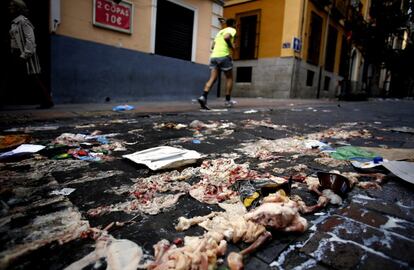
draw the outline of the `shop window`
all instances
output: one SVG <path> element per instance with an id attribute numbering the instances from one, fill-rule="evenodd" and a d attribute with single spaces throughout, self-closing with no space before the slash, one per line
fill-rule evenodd
<path id="1" fill-rule="evenodd" d="M 310 32 L 308 42 L 308 55 L 307 59 L 308 63 L 315 65 L 319 65 L 320 50 L 321 44 L 322 22 L 322 18 L 315 13 L 313 12 L 311 13 Z"/>
<path id="2" fill-rule="evenodd" d="M 335 63 L 336 49 L 338 32 L 336 28 L 329 26 L 328 35 L 327 46 L 326 50 L 327 50 L 326 54 L 325 65 L 325 70 L 332 72 L 333 72 Z"/>
<path id="3" fill-rule="evenodd" d="M 252 67 L 237 67 L 236 73 L 237 71 L 236 78 L 236 82 L 252 82 Z"/>
<path id="4" fill-rule="evenodd" d="M 191 61 L 192 55 L 193 30 L 194 16 L 194 11 L 182 6 L 166 0 L 158 0 L 157 3 L 156 36 L 155 41 L 155 54 L 177 58 Z"/>
<path id="5" fill-rule="evenodd" d="M 235 57 L 242 60 L 257 59 L 258 54 L 259 38 L 260 13 L 255 11 L 256 12 L 252 12 L 238 15 L 237 19 L 238 25 L 238 39 L 236 42 L 238 48 L 237 52 L 238 56 Z"/>
<path id="6" fill-rule="evenodd" d="M 329 91 L 331 78 L 329 76 L 325 76 L 324 81 L 324 88 L 322 88 L 326 91 Z"/>
<path id="7" fill-rule="evenodd" d="M 315 72 L 310 70 L 307 70 L 306 86 L 313 86 L 313 83 Z"/>

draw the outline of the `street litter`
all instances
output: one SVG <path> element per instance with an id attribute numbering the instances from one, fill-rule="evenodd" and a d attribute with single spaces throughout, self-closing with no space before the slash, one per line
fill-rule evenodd
<path id="1" fill-rule="evenodd" d="M 67 196 L 71 194 L 72 192 L 76 190 L 77 189 L 71 188 L 64 188 L 60 190 L 55 190 L 51 192 L 50 191 L 50 195 L 60 195 Z"/>
<path id="2" fill-rule="evenodd" d="M 410 160 L 414 161 L 414 149 L 412 148 L 391 148 L 371 147 L 361 147 L 361 149 L 371 152 L 375 153 L 387 160 L 406 160 L 406 161 Z"/>
<path id="3" fill-rule="evenodd" d="M 56 130 L 60 127 L 59 126 L 55 126 L 52 125 L 48 126 L 39 126 L 35 127 L 31 126 L 26 127 L 14 128 L 8 129 L 3 131 L 8 132 L 20 132 L 29 133 L 35 131 L 47 131 Z"/>
<path id="4" fill-rule="evenodd" d="M 361 148 L 352 146 L 344 146 L 342 147 L 336 148 L 335 152 L 330 153 L 331 157 L 332 157 L 339 160 L 351 160 L 354 158 L 362 158 L 373 159 L 378 156 L 378 154 L 371 152 L 365 150 Z"/>
<path id="5" fill-rule="evenodd" d="M 135 107 L 130 105 L 124 104 L 126 105 L 119 105 L 112 108 L 113 111 L 125 111 L 134 110 L 135 108 Z"/>
<path id="6" fill-rule="evenodd" d="M 277 130 L 287 130 L 287 126 L 285 125 L 281 125 L 273 124 L 270 118 L 267 118 L 259 121 L 250 119 L 241 121 L 245 128 L 249 128 L 253 129 L 259 126 L 271 128 Z"/>
<path id="7" fill-rule="evenodd" d="M 160 123 L 162 124 L 155 123 L 153 124 L 153 128 L 156 129 L 163 129 L 161 128 L 174 129 L 179 130 L 185 128 L 189 127 L 188 126 L 184 124 L 178 123 L 173 123 L 169 122 L 171 123 Z"/>
<path id="8" fill-rule="evenodd" d="M 47 245 L 56 241 L 61 244 L 65 243 L 78 238 L 80 234 L 89 228 L 89 224 L 87 220 L 82 220 L 82 215 L 77 210 L 71 207 L 59 211 L 37 216 L 23 227 L 11 229 L 9 233 L 16 235 L 19 235 L 19 240 L 10 245 L 10 242 L 2 243 L 3 246 L 11 246 L 11 248 L 0 251 L 0 265 L 4 266 L 11 262 L 23 254 Z"/>
<path id="9" fill-rule="evenodd" d="M 320 184 L 323 189 L 329 189 L 333 191 L 335 193 L 339 195 L 343 196 L 350 191 L 351 187 L 349 179 L 339 174 L 334 173 L 322 172 L 317 172 L 317 176 L 319 180 Z"/>
<path id="10" fill-rule="evenodd" d="M 45 146 L 41 145 L 27 144 L 23 144 L 13 150 L 0 154 L 0 159 L 11 157 L 28 154 L 36 153 L 45 148 Z"/>
<path id="11" fill-rule="evenodd" d="M 412 184 L 414 184 L 414 164 L 413 162 L 399 161 L 390 161 L 382 163 L 383 166 L 395 175 L 400 178 Z"/>
<path id="12" fill-rule="evenodd" d="M 142 248 L 132 241 L 125 239 L 116 239 L 105 231 L 100 231 L 95 228 L 92 234 L 98 234 L 95 246 L 95 250 L 64 268 L 64 270 L 74 270 L 83 269 L 88 266 L 94 264 L 96 266 L 98 261 L 102 258 L 106 259 L 107 269 L 110 270 L 136 270 L 137 268 L 141 269 L 146 266 L 139 264 L 143 254 Z"/>
<path id="13" fill-rule="evenodd" d="M 390 128 L 389 130 L 398 132 L 407 133 L 414 133 L 414 128 L 404 126 L 402 127 L 398 127 Z"/>
<path id="14" fill-rule="evenodd" d="M 250 110 L 244 111 L 244 114 L 251 114 L 256 113 L 259 111 L 257 110 L 252 109 Z"/>
<path id="15" fill-rule="evenodd" d="M 168 146 L 162 146 L 158 147 L 152 148 L 126 155 L 122 156 L 138 164 L 143 164 L 147 166 L 152 170 L 157 170 L 171 168 L 175 168 L 194 163 L 201 158 L 201 154 L 193 150 L 189 150 L 185 149 Z"/>
<path id="16" fill-rule="evenodd" d="M 347 128 L 354 127 L 354 126 L 349 125 L 349 122 L 348 125 L 344 125 L 343 127 L 335 128 L 330 128 L 320 132 L 309 134 L 306 135 L 307 139 L 312 139 L 321 141 L 329 138 L 334 139 L 342 140 L 346 140 L 354 138 L 361 138 L 368 139 L 373 137 L 370 131 L 366 129 L 356 130 L 346 130 Z"/>
<path id="17" fill-rule="evenodd" d="M 304 143 L 306 148 L 311 149 L 318 149 L 322 152 L 335 152 L 335 149 L 333 148 L 328 144 L 320 141 L 314 140 L 306 140 Z"/>
<path id="18" fill-rule="evenodd" d="M 240 199 L 245 207 L 255 207 L 260 199 L 267 196 L 271 193 L 274 193 L 278 191 L 283 191 L 282 195 L 290 194 L 290 184 L 288 180 L 281 178 L 276 179 L 268 179 L 246 180 L 238 181 L 233 184 L 231 188 L 239 193 Z"/>
<path id="19" fill-rule="evenodd" d="M 243 257 L 252 253 L 265 244 L 273 236 L 267 229 L 285 232 L 296 232 L 301 233 L 307 230 L 308 226 L 308 221 L 299 214 L 302 213 L 311 213 L 326 205 L 331 200 L 323 195 L 319 199 L 317 204 L 312 206 L 307 206 L 297 195 L 292 199 L 288 198 L 281 189 L 277 192 L 264 197 L 261 205 L 249 211 L 248 212 L 241 202 L 229 203 L 221 203 L 218 205 L 226 211 L 222 212 L 212 212 L 204 216 L 196 216 L 191 218 L 181 217 L 178 219 L 178 223 L 175 227 L 177 231 L 184 231 L 194 225 L 198 225 L 206 230 L 205 234 L 201 236 L 195 237 L 185 236 L 184 247 L 178 248 L 165 239 L 158 242 L 155 248 L 155 257 L 158 258 L 153 264 L 158 267 L 167 267 L 167 265 L 176 265 L 179 258 L 188 260 L 185 264 L 199 267 L 200 261 L 200 257 L 207 256 L 206 251 L 209 251 L 211 260 L 205 259 L 207 265 L 208 261 L 208 267 L 213 269 L 217 267 L 217 257 L 222 256 L 226 254 L 227 246 L 227 242 L 237 243 L 241 241 L 252 244 L 240 252 L 230 252 L 227 258 L 227 262 L 230 269 L 243 269 Z M 160 250 L 166 250 L 166 253 L 160 253 Z M 182 257 L 182 253 L 191 255 Z"/>
<path id="20" fill-rule="evenodd" d="M 1 151 L 16 147 L 22 144 L 30 142 L 31 138 L 31 136 L 26 134 L 18 134 L 14 135 L 6 135 L 4 136 L 0 135 L 0 151 Z"/>
<path id="21" fill-rule="evenodd" d="M 210 109 L 212 108 L 208 109 L 210 110 L 200 109 L 201 112 L 210 112 L 208 113 L 215 112 L 226 112 L 229 110 L 227 109 Z"/>
<path id="22" fill-rule="evenodd" d="M 68 154 L 78 159 L 86 161 L 98 162 L 106 160 L 106 161 L 111 160 L 114 158 L 106 154 L 108 154 L 109 153 L 101 152 L 94 152 L 80 148 L 76 148 L 78 149 L 70 149 L 67 154 Z"/>
<path id="23" fill-rule="evenodd" d="M 353 166 L 360 169 L 368 169 L 380 166 L 384 163 L 382 162 L 386 162 L 389 160 L 383 159 L 381 158 L 383 157 L 377 157 L 373 159 L 363 159 L 365 158 L 357 159 L 353 159 L 350 161 Z"/>

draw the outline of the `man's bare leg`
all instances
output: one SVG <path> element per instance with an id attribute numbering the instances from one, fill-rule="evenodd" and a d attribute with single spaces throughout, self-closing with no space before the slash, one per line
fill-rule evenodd
<path id="1" fill-rule="evenodd" d="M 232 70 L 229 70 L 224 72 L 226 79 L 226 96 L 231 96 L 233 85 L 233 74 Z"/>
<path id="2" fill-rule="evenodd" d="M 198 98 L 198 101 L 202 109 L 210 110 L 209 109 L 209 107 L 207 105 L 207 97 L 208 93 L 215 82 L 218 76 L 218 70 L 216 67 L 215 69 L 211 69 L 210 76 L 209 80 L 206 83 L 204 87 L 203 95 Z"/>
<path id="3" fill-rule="evenodd" d="M 216 67 L 215 69 L 211 69 L 210 76 L 209 80 L 206 83 L 204 88 L 204 92 L 209 92 L 211 88 L 217 79 L 218 75 L 218 70 Z"/>

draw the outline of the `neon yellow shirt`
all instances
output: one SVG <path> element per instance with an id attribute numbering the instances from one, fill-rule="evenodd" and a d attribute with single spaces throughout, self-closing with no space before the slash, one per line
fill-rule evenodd
<path id="1" fill-rule="evenodd" d="M 224 38 L 224 37 L 227 33 L 231 35 L 231 42 L 233 45 L 235 34 L 236 36 L 236 29 L 235 29 L 231 27 L 226 27 L 218 32 L 215 38 L 214 42 L 215 42 L 213 50 L 211 54 L 211 57 L 224 57 L 230 55 L 230 49 Z"/>

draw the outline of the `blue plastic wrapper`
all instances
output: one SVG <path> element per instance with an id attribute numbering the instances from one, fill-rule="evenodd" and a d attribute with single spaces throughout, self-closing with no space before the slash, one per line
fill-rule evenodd
<path id="1" fill-rule="evenodd" d="M 126 111 L 135 109 L 135 107 L 130 105 L 120 105 L 113 107 L 113 109 L 111 110 L 116 111 Z"/>

